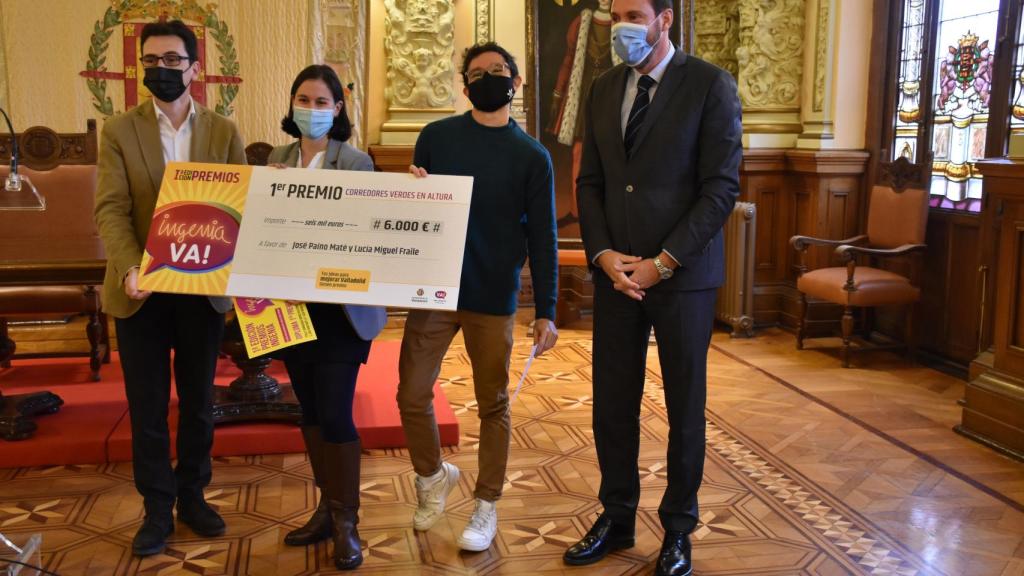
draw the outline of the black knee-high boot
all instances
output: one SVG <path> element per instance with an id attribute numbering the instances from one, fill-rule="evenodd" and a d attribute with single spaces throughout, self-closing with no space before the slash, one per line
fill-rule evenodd
<path id="1" fill-rule="evenodd" d="M 359 566 L 363 561 L 360 538 L 357 530 L 360 495 L 359 489 L 360 479 L 361 442 L 356 440 L 341 444 L 324 442 L 325 467 L 324 496 L 327 501 L 332 521 L 334 546 L 333 559 L 337 568 L 341 570 L 350 570 Z"/>
<path id="2" fill-rule="evenodd" d="M 321 492 L 316 509 L 308 520 L 305 525 L 288 533 L 285 538 L 285 544 L 291 546 L 304 546 L 324 540 L 330 537 L 332 533 L 332 519 L 323 493 L 324 465 L 324 444 L 319 426 L 303 426 L 302 432 L 316 486 L 320 488 Z"/>

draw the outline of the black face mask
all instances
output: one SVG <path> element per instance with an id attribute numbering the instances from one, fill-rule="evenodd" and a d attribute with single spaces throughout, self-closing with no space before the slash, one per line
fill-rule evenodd
<path id="1" fill-rule="evenodd" d="M 481 78 L 469 84 L 468 89 L 468 97 L 475 108 L 483 112 L 493 112 L 507 105 L 512 101 L 514 94 L 514 79 L 510 77 L 492 75 L 485 72 Z"/>
<path id="2" fill-rule="evenodd" d="M 172 102 L 178 99 L 187 90 L 187 86 L 183 83 L 183 71 L 179 69 L 160 67 L 145 68 L 143 84 L 152 94 L 156 98 L 164 102 Z"/>

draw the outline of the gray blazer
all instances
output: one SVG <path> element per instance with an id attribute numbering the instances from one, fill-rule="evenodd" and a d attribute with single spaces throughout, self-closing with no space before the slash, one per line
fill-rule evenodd
<path id="1" fill-rule="evenodd" d="M 718 287 L 724 281 L 724 239 L 721 231 L 739 194 L 739 168 L 742 158 L 741 108 L 735 81 L 728 72 L 677 49 L 660 83 L 628 155 L 624 146 L 620 116 L 629 69 L 624 65 L 615 66 L 593 82 L 587 112 L 585 136 L 577 187 L 581 232 L 589 262 L 606 249 L 647 258 L 656 256 L 664 249 L 682 265 L 671 279 L 658 283 L 651 290 L 700 290 Z M 598 269 L 594 281 L 607 277 Z"/>
<path id="2" fill-rule="evenodd" d="M 374 171 L 373 162 L 367 154 L 346 143 L 330 139 L 325 155 L 323 169 L 362 171 Z M 371 340 L 380 333 L 386 322 L 386 310 L 382 307 L 345 304 L 343 306 L 346 316 L 359 337 L 365 340 Z M 300 142 L 297 140 L 291 144 L 275 147 L 268 157 L 268 164 L 275 163 L 297 166 Z"/>

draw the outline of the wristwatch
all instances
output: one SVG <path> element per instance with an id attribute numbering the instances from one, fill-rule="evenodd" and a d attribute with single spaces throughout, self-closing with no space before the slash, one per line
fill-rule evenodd
<path id="1" fill-rule="evenodd" d="M 662 280 L 666 280 L 672 277 L 674 273 L 674 271 L 664 265 L 660 259 L 660 255 L 653 259 L 654 264 L 659 275 Z"/>

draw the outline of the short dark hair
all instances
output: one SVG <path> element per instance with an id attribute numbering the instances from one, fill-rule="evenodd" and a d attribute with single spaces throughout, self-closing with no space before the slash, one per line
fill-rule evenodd
<path id="1" fill-rule="evenodd" d="M 666 10 L 673 8 L 673 0 L 649 0 L 655 13 L 655 15 L 659 15 Z"/>
<path id="2" fill-rule="evenodd" d="M 666 10 L 673 8 L 673 0 L 650 0 L 653 7 L 656 15 L 659 15 Z"/>
<path id="3" fill-rule="evenodd" d="M 197 39 L 194 33 L 182 20 L 162 21 L 146 23 L 141 32 L 141 41 L 140 46 L 143 46 L 150 37 L 159 36 L 177 36 L 183 41 L 190 65 L 198 61 L 198 46 Z"/>
<path id="4" fill-rule="evenodd" d="M 518 67 L 514 58 L 511 53 L 497 43 L 492 41 L 479 43 L 466 48 L 462 56 L 462 63 L 460 71 L 464 84 L 468 85 L 468 79 L 467 75 L 471 61 L 482 54 L 489 52 L 494 52 L 500 54 L 504 59 L 509 68 L 512 77 L 515 78 L 519 75 Z"/>
<path id="5" fill-rule="evenodd" d="M 290 93 L 288 114 L 282 119 L 281 127 L 284 132 L 296 138 L 301 138 L 302 133 L 293 119 L 293 107 L 291 102 L 301 84 L 308 80 L 321 80 L 327 85 L 333 96 L 335 103 L 342 102 L 341 110 L 335 118 L 332 126 L 328 133 L 329 138 L 343 142 L 347 141 L 351 136 L 352 128 L 348 117 L 344 94 L 344 90 L 340 80 L 333 68 L 326 65 L 318 65 L 314 64 L 307 67 L 298 74 L 292 85 Z"/>

